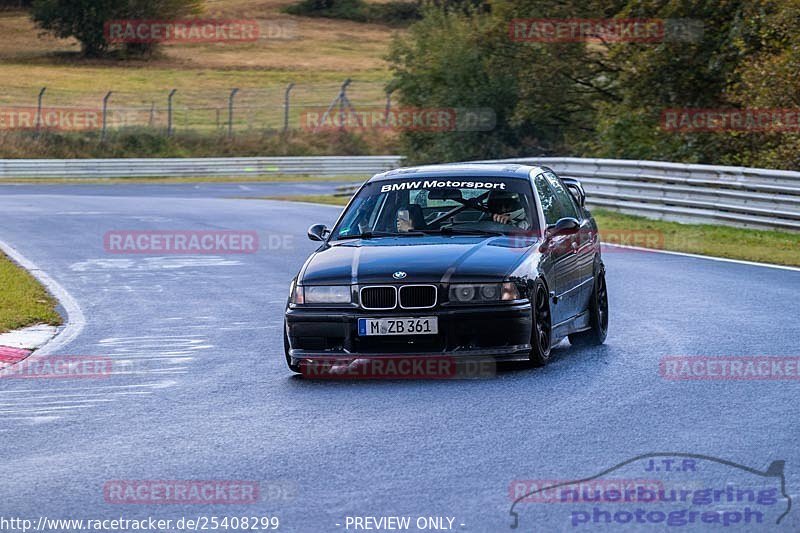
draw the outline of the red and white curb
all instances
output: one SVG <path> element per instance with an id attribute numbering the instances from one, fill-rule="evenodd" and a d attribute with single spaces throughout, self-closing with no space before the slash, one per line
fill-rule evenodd
<path id="1" fill-rule="evenodd" d="M 0 371 L 27 358 L 36 349 L 44 345 L 57 334 L 58 328 L 47 325 L 37 325 L 6 333 L 0 335 Z"/>
<path id="2" fill-rule="evenodd" d="M 65 324 L 61 329 L 53 328 L 53 333 L 46 340 L 30 349 L 37 349 L 37 355 L 48 355 L 53 354 L 76 339 L 82 331 L 86 323 L 84 315 L 80 307 L 73 297 L 57 282 L 8 243 L 0 240 L 0 250 L 37 279 L 60 303 L 65 315 Z M 3 341 L 0 335 L 0 346 L 8 345 L 13 348 L 28 348 L 23 346 L 16 346 Z M 32 326 L 36 328 L 50 328 L 53 326 Z"/>

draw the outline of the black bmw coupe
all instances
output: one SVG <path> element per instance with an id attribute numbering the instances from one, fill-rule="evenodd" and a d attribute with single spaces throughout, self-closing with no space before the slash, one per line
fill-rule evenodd
<path id="1" fill-rule="evenodd" d="M 358 190 L 331 229 L 319 224 L 309 227 L 308 236 L 322 245 L 308 258 L 292 282 L 285 317 L 284 339 L 286 362 L 297 373 L 302 363 L 325 357 L 346 359 L 415 356 L 490 357 L 496 360 L 523 360 L 539 366 L 548 363 L 552 347 L 567 336 L 572 344 L 603 344 L 608 329 L 608 297 L 596 223 L 584 204 L 585 192 L 577 180 L 558 177 L 550 168 L 515 164 L 452 164 L 399 169 L 375 175 Z"/>

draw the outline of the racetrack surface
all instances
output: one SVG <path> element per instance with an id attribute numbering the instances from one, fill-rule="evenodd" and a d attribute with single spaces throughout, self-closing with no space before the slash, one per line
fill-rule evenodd
<path id="1" fill-rule="evenodd" d="M 455 516 L 454 529 L 465 531 L 509 531 L 512 480 L 584 478 L 641 454 L 664 452 L 704 454 L 762 470 L 775 460 L 786 460 L 786 490 L 794 506 L 778 526 L 772 523 L 740 530 L 800 531 L 800 419 L 797 415 L 798 381 L 668 381 L 659 376 L 659 360 L 666 356 L 800 356 L 800 272 L 646 252 L 622 251 L 605 253 L 612 323 L 605 347 L 577 349 L 564 340 L 550 365 L 542 369 L 502 368 L 495 378 L 474 380 L 310 381 L 290 375 L 283 360 L 281 331 L 289 282 L 315 245 L 304 237 L 311 222 L 333 223 L 340 208 L 229 198 L 329 191 L 335 185 L 247 184 L 247 191 L 230 184 L 0 186 L 0 239 L 42 268 L 74 297 L 87 319 L 82 333 L 54 355 L 108 356 L 126 370 L 101 379 L 0 379 L 0 432 L 2 436 L 0 516 L 86 518 L 277 515 L 285 531 L 343 531 L 346 515 Z M 264 493 L 258 503 L 246 505 L 124 505 L 105 502 L 102 488 L 108 480 L 248 480 L 293 487 L 293 495 L 280 499 Z M 251 230 L 279 237 L 256 254 L 185 256 L 115 255 L 104 251 L 103 235 L 110 230 Z M 574 531 L 563 505 L 538 506 L 535 515 L 523 509 L 520 531 Z M 654 524 L 640 530 L 666 530 Z"/>

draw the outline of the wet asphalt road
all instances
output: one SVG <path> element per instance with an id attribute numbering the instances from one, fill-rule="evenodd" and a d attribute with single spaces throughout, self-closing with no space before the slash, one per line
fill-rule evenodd
<path id="1" fill-rule="evenodd" d="M 612 323 L 605 347 L 577 349 L 564 342 L 555 351 L 555 360 L 545 369 L 504 368 L 492 379 L 437 381 L 310 381 L 291 376 L 283 362 L 281 329 L 288 284 L 314 246 L 304 235 L 311 222 L 333 223 L 339 208 L 230 198 L 234 196 L 327 192 L 334 186 L 327 184 L 237 184 L 0 186 L 0 238 L 43 269 L 74 297 L 87 321 L 77 338 L 49 356 L 109 356 L 119 371 L 100 379 L 0 379 L 0 517 L 98 518 L 278 516 L 283 531 L 345 531 L 347 516 L 404 516 L 452 517 L 454 531 L 507 531 L 511 523 L 509 491 L 515 480 L 570 480 L 589 477 L 637 455 L 661 452 L 704 454 L 763 471 L 776 459 L 785 462 L 786 491 L 795 505 L 778 525 L 772 521 L 724 528 L 745 531 L 800 531 L 800 452 L 799 381 L 668 381 L 659 376 L 659 359 L 668 356 L 800 356 L 800 272 L 629 250 L 606 254 Z M 265 246 L 255 254 L 184 256 L 117 255 L 104 252 L 103 235 L 109 230 L 251 230 L 259 233 Z M 123 504 L 107 502 L 103 490 L 110 480 L 250 480 L 262 487 L 258 502 L 249 504 Z M 675 530 L 662 524 L 575 524 L 570 504 L 544 505 L 530 502 L 519 507 L 522 531 L 632 530 Z M 695 487 L 748 482 L 741 470 L 709 467 L 702 474 L 686 471 Z M 638 462 L 616 477 L 635 478 L 655 475 Z M 677 529 L 705 531 L 710 524 L 691 524 Z"/>

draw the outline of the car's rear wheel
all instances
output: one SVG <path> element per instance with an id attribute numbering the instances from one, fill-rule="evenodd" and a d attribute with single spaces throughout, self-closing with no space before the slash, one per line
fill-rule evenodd
<path id="1" fill-rule="evenodd" d="M 543 283 L 539 281 L 536 285 L 533 295 L 532 302 L 532 311 L 533 319 L 531 339 L 531 351 L 529 357 L 531 364 L 535 366 L 544 366 L 550 359 L 552 336 L 552 319 L 549 299 L 549 295 Z"/>
<path id="2" fill-rule="evenodd" d="M 589 307 L 590 329 L 569 335 L 570 344 L 578 346 L 595 346 L 603 344 L 607 336 L 608 324 L 608 295 L 604 269 L 600 269 L 595 279 L 593 292 Z"/>
<path id="3" fill-rule="evenodd" d="M 286 361 L 287 365 L 291 371 L 297 373 L 301 373 L 300 366 L 292 363 L 290 353 L 289 355 L 290 346 L 288 337 L 286 324 L 284 322 L 283 334 L 284 348 Z"/>

